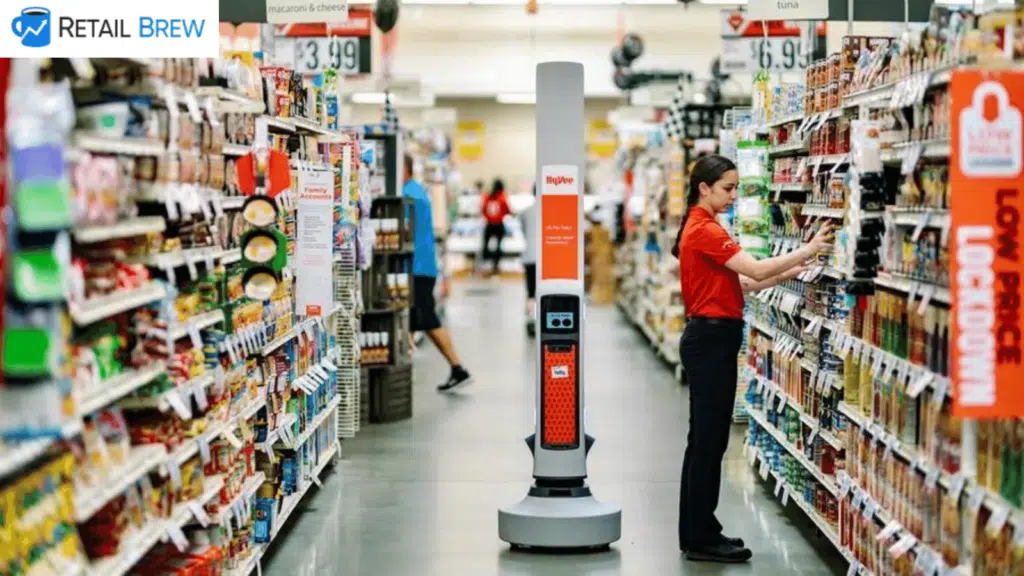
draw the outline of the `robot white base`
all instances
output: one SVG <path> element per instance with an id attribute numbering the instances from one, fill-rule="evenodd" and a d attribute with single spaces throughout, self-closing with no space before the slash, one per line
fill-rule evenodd
<path id="1" fill-rule="evenodd" d="M 543 497 L 527 496 L 515 506 L 498 509 L 499 538 L 515 547 L 529 548 L 538 550 L 601 549 L 619 540 L 621 536 L 621 509 L 598 501 L 591 496 L 577 497 Z"/>

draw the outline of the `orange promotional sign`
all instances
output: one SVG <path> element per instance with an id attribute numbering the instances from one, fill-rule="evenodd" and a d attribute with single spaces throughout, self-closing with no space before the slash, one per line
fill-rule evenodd
<path id="1" fill-rule="evenodd" d="M 580 186 L 578 169 L 575 165 L 543 166 L 541 177 L 541 280 L 580 280 Z"/>
<path id="2" fill-rule="evenodd" d="M 1011 71 L 986 71 L 967 70 L 954 72 L 951 82 L 952 124 L 950 172 L 952 233 L 950 238 L 952 305 L 951 334 L 951 372 L 953 387 L 953 415 L 960 418 L 992 419 L 1024 416 L 1024 366 L 1022 362 L 1022 271 L 1020 237 L 1024 199 L 1022 166 L 1024 162 L 1024 73 Z"/>

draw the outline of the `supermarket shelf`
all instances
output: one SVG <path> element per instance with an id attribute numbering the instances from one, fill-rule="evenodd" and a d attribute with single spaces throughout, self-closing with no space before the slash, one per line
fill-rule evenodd
<path id="1" fill-rule="evenodd" d="M 331 416 L 335 414 L 338 405 L 340 401 L 340 396 L 335 396 L 315 418 L 312 422 L 308 423 L 305 429 L 297 439 L 296 446 L 304 445 L 313 435 Z"/>
<path id="2" fill-rule="evenodd" d="M 187 405 L 191 404 L 191 398 L 196 387 L 200 386 L 204 389 L 213 384 L 215 378 L 212 370 L 208 370 L 203 375 L 196 377 L 181 385 L 171 389 L 159 395 L 148 397 L 128 398 L 118 403 L 122 408 L 130 410 L 156 409 L 166 413 L 171 407 L 168 397 L 171 394 L 180 394 Z"/>
<path id="3" fill-rule="evenodd" d="M 206 329 L 224 321 L 224 314 L 222 309 L 217 309 L 211 311 L 202 313 L 189 317 L 187 321 L 178 323 L 171 328 L 170 335 L 173 340 L 177 340 L 189 335 L 189 327 L 192 326 L 199 330 Z"/>
<path id="4" fill-rule="evenodd" d="M 141 287 L 131 290 L 123 290 L 100 296 L 92 297 L 80 302 L 69 301 L 68 306 L 71 317 L 76 325 L 84 326 L 165 298 L 165 290 L 162 284 L 157 282 L 149 282 Z"/>
<path id="5" fill-rule="evenodd" d="M 892 211 L 893 222 L 898 225 L 907 226 L 922 226 L 936 228 L 944 228 L 950 225 L 950 216 L 948 211 L 942 210 L 933 210 L 911 211 Z"/>
<path id="6" fill-rule="evenodd" d="M 11 447 L 0 446 L 0 481 L 12 475 L 44 455 L 56 442 L 51 439 L 39 439 L 19 443 Z"/>
<path id="7" fill-rule="evenodd" d="M 749 316 L 744 319 L 748 324 L 756 329 L 764 335 L 770 338 L 774 338 L 775 330 L 768 325 L 753 317 Z"/>
<path id="8" fill-rule="evenodd" d="M 142 263 L 148 266 L 156 268 L 178 267 L 185 266 L 190 263 L 195 264 L 214 260 L 220 258 L 225 250 L 215 246 L 191 248 L 172 252 L 167 252 L 148 254 L 141 259 Z"/>
<path id="9" fill-rule="evenodd" d="M 809 204 L 803 204 L 801 212 L 803 216 L 815 216 L 820 217 L 840 219 L 844 218 L 845 209 L 841 208 L 834 208 Z"/>
<path id="10" fill-rule="evenodd" d="M 808 166 L 812 166 L 818 163 L 820 161 L 821 166 L 832 165 L 841 165 L 849 162 L 849 154 L 832 154 L 830 155 L 822 155 L 810 156 L 808 159 Z"/>
<path id="11" fill-rule="evenodd" d="M 243 94 L 227 88 L 216 86 L 214 87 L 198 87 L 193 90 L 197 96 L 204 97 L 208 96 L 218 98 L 216 105 L 218 109 L 229 112 L 261 114 L 265 111 L 265 104 L 260 100 L 247 97 Z"/>
<path id="12" fill-rule="evenodd" d="M 150 216 L 125 219 L 112 224 L 83 226 L 74 228 L 74 237 L 77 242 L 83 244 L 102 242 L 115 239 L 128 238 L 153 233 L 163 232 L 166 228 L 166 220 L 162 217 Z"/>
<path id="13" fill-rule="evenodd" d="M 241 261 L 241 252 L 240 248 L 235 248 L 233 249 L 229 249 L 224 251 L 221 256 L 221 263 L 225 265 L 232 264 Z"/>
<path id="14" fill-rule="evenodd" d="M 947 305 L 951 303 L 951 295 L 948 288 L 925 281 L 919 281 L 880 272 L 875 279 L 875 283 L 880 286 L 894 290 L 904 292 L 909 294 L 912 290 L 920 300 L 922 294 L 926 292 L 932 292 L 930 300 Z"/>
<path id="15" fill-rule="evenodd" d="M 156 362 L 146 367 L 134 369 L 128 369 L 120 374 L 99 382 L 92 391 L 76 401 L 77 410 L 80 415 L 87 415 L 99 410 L 121 399 L 166 373 L 166 364 L 162 362 Z"/>
<path id="16" fill-rule="evenodd" d="M 809 192 L 813 186 L 811 183 L 773 183 L 769 185 L 769 189 L 774 192 Z"/>
<path id="17" fill-rule="evenodd" d="M 74 134 L 72 138 L 72 147 L 87 152 L 106 154 L 115 154 L 137 156 L 160 156 L 166 152 L 166 146 L 162 143 L 139 138 L 124 137 L 117 139 L 106 138 L 80 131 Z"/>
<path id="18" fill-rule="evenodd" d="M 226 156 L 237 157 L 244 156 L 250 152 L 252 146 L 243 145 L 239 144 L 225 143 L 223 149 L 223 154 Z"/>
<path id="19" fill-rule="evenodd" d="M 888 105 L 897 86 L 909 79 L 916 79 L 923 75 L 930 75 L 929 86 L 934 87 L 948 83 L 951 78 L 953 67 L 944 67 L 933 71 L 925 71 L 869 89 L 859 91 L 849 94 L 843 98 L 843 107 L 854 107 L 864 105 Z"/>
<path id="20" fill-rule="evenodd" d="M 334 140 L 340 141 L 342 137 L 340 133 L 330 129 L 312 120 L 298 117 L 294 117 L 290 119 L 297 131 L 302 131 L 318 135 L 327 137 Z"/>
<path id="21" fill-rule="evenodd" d="M 828 444 L 839 450 L 844 449 L 844 443 L 831 431 L 820 429 L 819 423 L 810 415 L 805 412 L 803 407 L 795 398 L 787 396 L 786 398 L 788 406 L 798 414 L 802 422 L 810 428 L 818 430 L 818 436 Z M 747 374 L 749 378 L 756 379 L 762 383 L 762 386 L 775 386 L 775 384 L 761 376 L 748 370 Z"/>
<path id="22" fill-rule="evenodd" d="M 803 139 L 797 142 L 778 145 L 769 147 L 768 152 L 769 156 L 779 157 L 786 156 L 803 154 L 807 152 L 809 147 L 809 139 Z"/>
<path id="23" fill-rule="evenodd" d="M 290 133 L 294 133 L 296 128 L 294 123 L 289 119 L 263 115 L 260 118 L 266 121 L 268 128 L 271 128 Z"/>
<path id="24" fill-rule="evenodd" d="M 224 210 L 234 210 L 241 209 L 247 198 L 243 196 L 225 196 L 221 198 L 221 205 Z"/>
<path id="25" fill-rule="evenodd" d="M 124 492 L 133 484 L 167 459 L 167 451 L 163 445 L 155 444 L 132 446 L 128 459 L 124 466 L 110 471 L 104 479 L 98 482 L 96 487 L 82 491 L 77 491 L 74 496 L 75 510 L 75 516 L 77 523 L 84 523 L 114 498 Z"/>
<path id="26" fill-rule="evenodd" d="M 902 162 L 907 155 L 919 145 L 921 149 L 919 158 L 926 159 L 948 159 L 950 155 L 951 151 L 950 143 L 949 139 L 938 139 L 918 142 L 905 142 L 894 145 L 891 149 L 882 151 L 881 156 L 882 161 L 888 163 L 895 163 Z"/>
<path id="27" fill-rule="evenodd" d="M 257 396 L 252 400 L 241 410 L 229 419 L 225 424 L 223 428 L 223 433 L 232 431 L 240 425 L 240 423 L 248 420 L 254 416 L 258 411 L 266 405 L 266 389 L 262 388 L 257 391 Z"/>
<path id="28" fill-rule="evenodd" d="M 804 113 L 800 113 L 794 115 L 786 116 L 776 120 L 773 120 L 766 125 L 770 128 L 780 127 L 790 123 L 801 122 L 804 117 Z"/>
<path id="29" fill-rule="evenodd" d="M 92 564 L 87 572 L 89 576 L 123 576 L 131 572 L 133 568 L 166 534 L 168 521 L 182 528 L 191 522 L 195 517 L 189 505 L 204 506 L 218 494 L 223 485 L 223 479 L 218 476 L 206 478 L 207 487 L 203 495 L 194 502 L 177 504 L 170 519 L 150 519 L 142 530 L 133 538 L 120 543 L 121 552 L 114 556 L 103 559 Z"/>
<path id="30" fill-rule="evenodd" d="M 247 478 L 239 492 L 228 504 L 220 506 L 218 514 L 210 519 L 212 523 L 223 524 L 227 524 L 230 520 L 231 510 L 243 502 L 252 499 L 259 488 L 265 481 L 265 474 L 259 470 L 252 476 Z"/>
<path id="31" fill-rule="evenodd" d="M 247 576 L 256 570 L 269 547 L 274 541 L 302 499 L 309 491 L 314 482 L 308 480 L 299 492 L 285 497 L 279 512 L 275 516 L 274 524 L 271 530 L 270 541 L 267 545 L 254 548 L 249 558 L 237 568 L 226 572 L 224 576 Z M 338 453 L 338 444 L 334 443 L 325 453 L 320 456 L 320 461 L 311 474 L 311 478 L 319 478 L 325 468 Z"/>
<path id="32" fill-rule="evenodd" d="M 806 469 L 833 495 L 838 495 L 838 489 L 834 481 L 828 477 L 819 469 L 799 450 L 788 441 L 784 435 L 768 422 L 764 413 L 755 409 L 748 403 L 744 401 L 744 406 L 749 417 L 759 424 L 759 426 L 772 436 L 781 445 Z"/>
<path id="33" fill-rule="evenodd" d="M 854 558 L 851 552 L 843 547 L 835 527 L 824 518 L 802 498 L 801 493 L 792 486 L 774 470 L 769 469 L 769 474 L 786 488 L 790 495 L 789 502 L 795 502 L 798 508 L 802 510 L 823 535 L 840 553 L 847 561 L 852 563 Z M 758 461 L 765 461 L 765 457 L 761 450 L 746 445 L 745 449 L 754 450 L 755 455 L 750 464 L 754 467 Z"/>

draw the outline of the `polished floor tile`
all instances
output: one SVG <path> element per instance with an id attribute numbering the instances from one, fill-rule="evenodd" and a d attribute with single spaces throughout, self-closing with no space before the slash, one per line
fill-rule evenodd
<path id="1" fill-rule="evenodd" d="M 744 538 L 755 555 L 750 565 L 726 566 L 689 563 L 678 552 L 676 538 L 678 484 L 687 418 L 687 390 L 676 383 L 670 370 L 654 357 L 642 336 L 626 323 L 614 307 L 588 309 L 585 357 L 588 432 L 598 440 L 588 459 L 590 483 L 597 498 L 623 506 L 623 538 L 608 552 L 590 555 L 555 556 L 512 552 L 497 538 L 497 508 L 523 498 L 531 479 L 531 457 L 522 440 L 532 427 L 534 349 L 522 326 L 524 292 L 518 283 L 467 282 L 455 284 L 447 318 L 458 350 L 476 382 L 457 395 L 438 395 L 433 388 L 447 376 L 447 364 L 427 342 L 416 354 L 414 418 L 407 422 L 365 426 L 358 437 L 344 443 L 344 461 L 325 478 L 324 486 L 308 498 L 262 568 L 270 576 L 350 575 L 355 576 L 533 576 L 592 575 L 664 576 L 678 574 L 781 574 L 824 575 L 845 573 L 844 561 L 792 503 L 785 511 L 747 465 L 742 455 L 743 427 L 737 425 L 730 446 L 718 514 L 729 534 Z"/>

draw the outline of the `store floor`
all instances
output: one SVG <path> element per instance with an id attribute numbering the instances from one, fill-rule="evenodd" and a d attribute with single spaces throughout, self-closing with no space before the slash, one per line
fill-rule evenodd
<path id="1" fill-rule="evenodd" d="M 589 457 L 590 482 L 597 498 L 623 505 L 622 539 L 609 552 L 593 555 L 549 556 L 511 552 L 497 537 L 497 507 L 523 498 L 530 482 L 531 460 L 523 439 L 530 431 L 533 417 L 532 348 L 523 331 L 521 305 L 525 293 L 518 282 L 461 281 L 454 286 L 448 316 L 456 346 L 477 381 L 459 394 L 438 395 L 433 388 L 447 376 L 447 366 L 428 342 L 416 353 L 414 418 L 408 422 L 367 426 L 344 446 L 344 459 L 297 515 L 262 572 L 271 576 L 383 576 L 602 575 L 663 576 L 675 574 L 843 574 L 847 568 L 830 544 L 810 530 L 810 523 L 792 503 L 785 512 L 742 457 L 742 427 L 737 426 L 729 450 L 719 514 L 729 534 L 742 537 L 754 553 L 753 564 L 729 567 L 687 562 L 678 551 L 676 534 L 678 483 L 687 419 L 687 390 L 676 383 L 670 370 L 651 354 L 642 335 L 627 324 L 616 307 L 589 308 L 586 329 L 588 431 L 598 439 Z"/>

